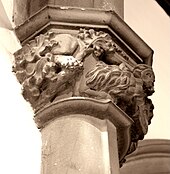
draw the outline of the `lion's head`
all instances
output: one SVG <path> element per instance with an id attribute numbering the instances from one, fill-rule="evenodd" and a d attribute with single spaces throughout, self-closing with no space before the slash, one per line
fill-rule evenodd
<path id="1" fill-rule="evenodd" d="M 144 64 L 140 64 L 138 65 L 134 68 L 133 73 L 136 79 L 137 78 L 141 78 L 143 82 L 143 89 L 144 91 L 147 95 L 148 96 L 152 95 L 154 92 L 154 87 L 155 77 L 154 73 L 152 69 L 153 68 L 148 65 Z"/>

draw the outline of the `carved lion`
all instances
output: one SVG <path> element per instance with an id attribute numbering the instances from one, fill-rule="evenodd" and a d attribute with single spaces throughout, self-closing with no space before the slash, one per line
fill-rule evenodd
<path id="1" fill-rule="evenodd" d="M 142 99 L 147 96 L 152 94 L 154 91 L 154 87 L 153 87 L 155 79 L 154 73 L 153 72 L 150 66 L 141 64 L 137 65 L 133 70 L 131 70 L 123 63 L 119 65 L 108 65 L 101 61 L 99 61 L 99 62 L 91 71 L 86 74 L 86 84 L 89 89 L 85 91 L 85 94 L 90 96 L 94 96 L 95 93 L 97 99 L 99 96 L 107 98 L 109 97 L 113 102 L 121 106 L 124 111 L 127 108 L 123 108 L 127 105 L 131 104 L 134 99 L 134 98 L 138 98 L 140 103 L 140 99 L 143 101 Z M 104 95 L 100 94 L 105 94 L 105 97 Z"/>

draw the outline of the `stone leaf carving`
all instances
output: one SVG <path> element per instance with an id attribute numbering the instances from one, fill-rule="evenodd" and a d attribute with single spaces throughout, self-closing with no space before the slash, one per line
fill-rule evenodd
<path id="1" fill-rule="evenodd" d="M 135 121 L 131 130 L 131 136 L 132 142 L 128 152 L 130 153 L 136 149 L 137 141 L 142 139 L 147 132 L 150 123 L 153 116 L 153 110 L 154 108 L 152 102 L 148 97 L 153 94 L 155 77 L 152 68 L 145 64 L 138 64 L 127 55 L 112 39 L 110 35 L 102 31 L 96 31 L 92 29 L 80 29 L 77 35 L 65 34 L 61 34 L 50 32 L 38 36 L 33 40 L 30 41 L 14 54 L 15 56 L 15 60 L 13 68 L 18 80 L 22 84 L 23 90 L 23 95 L 26 100 L 30 102 L 35 112 L 47 105 L 61 98 L 77 96 L 87 97 L 99 99 L 109 99 L 120 108 Z M 94 60 L 90 70 L 89 68 L 85 66 L 84 67 L 85 59 L 90 56 Z"/>
<path id="2" fill-rule="evenodd" d="M 38 36 L 33 40 L 32 40 L 22 48 L 22 49 L 15 53 L 15 62 L 13 70 L 16 74 L 17 78 L 23 87 L 23 95 L 26 100 L 30 102 L 33 108 L 37 110 L 46 104 L 54 100 L 57 95 L 61 95 L 64 90 L 67 93 L 71 92 L 74 93 L 74 88 L 76 80 L 80 75 L 82 71 L 83 67 L 82 62 L 75 58 L 73 55 L 78 48 L 79 44 L 77 38 L 68 34 L 64 34 L 46 33 L 48 34 Z"/>
<path id="3" fill-rule="evenodd" d="M 150 99 L 146 98 L 154 93 L 154 83 L 155 77 L 152 69 L 150 66 L 143 64 L 138 64 L 130 60 L 128 56 L 112 39 L 110 35 L 102 31 L 96 31 L 92 29 L 88 30 L 81 28 L 77 35 L 65 34 L 59 34 L 52 32 L 37 36 L 34 40 L 32 40 L 21 49 L 15 53 L 15 62 L 13 70 L 16 74 L 17 78 L 22 85 L 23 89 L 23 95 L 26 100 L 30 102 L 35 111 L 35 112 L 46 105 L 60 98 L 76 96 L 85 96 L 100 99 L 109 99 L 118 106 L 132 118 L 135 122 L 132 132 L 132 140 L 135 142 L 140 139 L 146 134 L 150 120 L 153 115 L 153 106 Z M 96 63 L 90 71 L 84 75 L 84 71 L 84 61 L 90 55 L 95 59 Z M 85 83 L 85 87 L 80 89 L 80 83 Z M 80 80 L 83 75 L 85 77 L 85 81 Z"/>
<path id="4" fill-rule="evenodd" d="M 64 97 L 65 94 L 68 97 L 75 96 L 79 96 L 78 84 L 77 82 L 81 76 L 84 68 L 83 65 L 84 60 L 87 56 L 91 54 L 97 59 L 102 59 L 106 58 L 105 62 L 115 63 L 117 64 L 121 62 L 119 60 L 106 55 L 114 54 L 115 52 L 120 53 L 124 55 L 120 48 L 113 42 L 111 38 L 107 33 L 100 31 L 80 29 L 80 30 L 76 36 L 69 34 L 59 34 L 52 32 L 47 32 L 49 33 L 39 35 L 35 39 L 30 41 L 21 49 L 15 53 L 15 62 L 13 68 L 13 70 L 16 74 L 18 81 L 22 84 L 23 90 L 23 95 L 26 100 L 30 102 L 35 111 L 35 112 L 42 107 L 49 103 L 53 102 L 58 97 Z"/>
<path id="5" fill-rule="evenodd" d="M 111 36 L 108 34 L 102 31 L 96 31 L 92 29 L 88 30 L 84 29 L 80 29 L 78 36 L 79 39 L 84 42 L 85 46 L 86 44 L 88 48 L 89 47 L 93 48 L 93 52 L 92 53 L 94 57 L 98 60 L 102 60 L 103 61 L 107 64 L 119 64 L 123 61 L 124 62 L 128 64 L 126 65 L 130 67 L 132 66 L 136 63 L 135 62 L 131 62 L 129 56 L 113 41 Z M 119 55 L 120 56 L 115 56 L 115 54 Z"/>

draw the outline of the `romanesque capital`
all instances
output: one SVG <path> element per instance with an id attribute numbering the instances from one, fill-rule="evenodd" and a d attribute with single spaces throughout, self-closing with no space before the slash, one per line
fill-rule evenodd
<path id="1" fill-rule="evenodd" d="M 109 33 L 102 30 L 81 28 L 73 34 L 64 33 L 60 33 L 53 31 L 49 31 L 38 36 L 24 44 L 22 48 L 15 53 L 15 60 L 13 70 L 19 82 L 22 86 L 22 93 L 25 99 L 29 102 L 36 113 L 52 104 L 61 100 L 71 98 L 94 99 L 100 101 L 109 101 L 118 107 L 133 120 L 133 124 L 131 128 L 131 145 L 127 153 L 132 152 L 136 147 L 137 141 L 142 139 L 147 132 L 150 123 L 153 116 L 153 106 L 152 101 L 147 97 L 153 94 L 155 77 L 151 65 L 136 62 L 113 38 Z"/>

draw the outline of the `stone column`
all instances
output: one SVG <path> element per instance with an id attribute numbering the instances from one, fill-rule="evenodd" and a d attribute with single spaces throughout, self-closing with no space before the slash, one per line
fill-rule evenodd
<path id="1" fill-rule="evenodd" d="M 130 28 L 115 12 L 122 16 L 120 5 L 122 1 L 68 1 L 49 1 L 26 1 L 20 4 L 18 0 L 15 3 L 14 19 L 16 24 L 16 33 L 23 47 L 14 54 L 15 58 L 13 69 L 20 84 L 22 84 L 22 92 L 23 96 L 31 105 L 35 113 L 34 119 L 42 134 L 42 174 L 69 173 L 95 174 L 96 173 L 110 173 L 119 174 L 119 168 L 125 160 L 125 156 L 135 150 L 138 140 L 142 140 L 147 132 L 148 126 L 153 115 L 153 106 L 151 100 L 147 97 L 154 92 L 154 74 L 151 67 L 152 63 L 152 56 L 153 52 L 147 44 L 134 32 Z M 21 7 L 24 7 L 22 12 Z"/>
<path id="2" fill-rule="evenodd" d="M 130 137 L 129 133 L 132 120 L 124 113 L 109 101 L 100 101 L 88 98 L 75 97 L 72 98 L 61 100 L 38 112 L 35 118 L 39 128 L 41 126 L 42 140 L 42 173 L 75 173 L 87 173 L 94 174 L 98 173 L 105 174 L 112 173 L 119 174 L 119 158 L 122 159 L 128 149 L 130 142 Z M 120 155 L 118 158 L 118 151 Z M 119 149 L 117 148 L 119 143 Z"/>
<path id="3" fill-rule="evenodd" d="M 121 174 L 134 174 L 139 173 L 137 174 L 150 173 L 170 173 L 170 140 L 166 139 L 145 139 L 147 140 L 140 141 L 138 146 L 135 152 L 131 154 L 127 157 L 127 160 L 123 167 L 120 169 Z"/>

